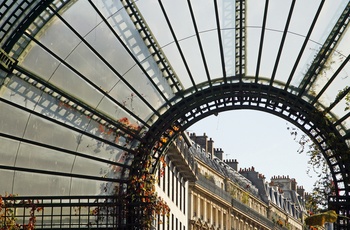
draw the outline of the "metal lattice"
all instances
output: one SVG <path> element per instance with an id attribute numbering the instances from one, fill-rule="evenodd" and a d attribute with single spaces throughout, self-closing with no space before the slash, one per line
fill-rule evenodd
<path id="1" fill-rule="evenodd" d="M 229 110 L 254 109 L 278 116 L 300 128 L 319 146 L 329 166 L 337 194 L 329 198 L 329 206 L 344 216 L 349 216 L 350 178 L 350 149 L 349 102 L 350 87 L 347 74 L 349 67 L 348 30 L 350 14 L 350 2 L 338 1 L 336 10 L 326 4 L 325 0 L 309 3 L 292 0 L 283 6 L 278 5 L 278 1 L 221 1 L 198 3 L 190 0 L 179 1 L 175 6 L 170 2 L 158 1 L 148 5 L 148 1 L 70 1 L 58 0 L 48 1 L 9 1 L 0 2 L 0 78 L 0 141 L 4 149 L 0 170 L 3 182 L 0 187 L 12 191 L 35 192 L 35 196 L 8 198 L 19 209 L 26 210 L 25 200 L 38 200 L 50 213 L 43 212 L 38 220 L 43 228 L 102 228 L 129 227 L 142 223 L 141 218 L 150 218 L 137 208 L 140 204 L 105 196 L 113 193 L 118 195 L 127 194 L 128 182 L 141 171 L 144 160 L 150 158 L 152 163 L 150 170 L 153 174 L 161 156 L 165 153 L 174 139 L 194 123 L 208 116 Z M 113 216 L 101 216 L 102 221 L 90 227 L 91 209 L 72 218 L 74 207 L 82 205 L 87 207 L 105 204 L 104 199 L 111 205 Z M 349 225 L 347 219 L 339 219 L 336 228 L 342 229 Z M 43 152 L 52 158 L 45 160 L 45 154 L 30 158 L 25 157 Z M 90 194 L 79 187 L 89 183 Z M 34 176 L 40 176 L 48 184 L 42 185 Z M 22 217 L 28 218 L 28 212 L 22 211 Z M 30 187 L 30 191 L 21 188 L 23 184 Z M 70 184 L 65 187 L 59 181 Z M 304 17 L 302 24 L 297 20 Z M 130 208 L 135 211 L 123 212 Z M 79 192 L 87 193 L 72 196 Z"/>

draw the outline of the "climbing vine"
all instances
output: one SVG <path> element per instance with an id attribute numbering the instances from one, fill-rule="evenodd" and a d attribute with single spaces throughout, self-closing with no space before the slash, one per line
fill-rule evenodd
<path id="1" fill-rule="evenodd" d="M 36 219 L 36 215 L 37 213 L 42 211 L 44 209 L 43 208 L 39 206 L 39 201 L 34 201 L 29 199 L 27 200 L 23 200 L 18 203 L 18 201 L 16 204 L 16 200 L 10 198 L 16 197 L 14 196 L 16 195 L 8 194 L 10 195 L 5 195 L 4 197 L 0 195 L 0 230 L 17 230 L 22 229 L 29 230 L 33 230 L 35 229 Z M 19 224 L 16 215 L 16 210 L 17 206 L 26 207 L 24 208 L 30 209 L 29 214 L 29 219 L 27 223 L 28 224 Z"/>
<path id="2" fill-rule="evenodd" d="M 299 129 L 292 127 L 287 127 L 287 129 L 290 133 L 294 139 L 299 145 L 299 149 L 296 151 L 300 154 L 305 153 L 309 158 L 308 162 L 309 166 L 307 173 L 310 177 L 312 172 L 316 173 L 317 178 L 313 186 L 313 189 L 309 197 L 310 199 L 306 201 L 306 205 L 309 210 L 315 213 L 319 212 L 327 208 L 328 204 L 328 195 L 336 195 L 337 193 L 334 182 L 329 169 L 327 162 L 318 146 L 306 135 L 301 133 Z M 340 145 L 337 138 L 334 133 L 328 133 L 328 136 L 326 140 L 326 144 L 332 148 L 337 152 L 342 155 L 342 159 L 346 159 L 346 154 L 350 150 L 346 150 L 345 146 Z M 333 103 L 337 103 L 344 98 L 345 106 L 344 111 L 350 110 L 350 95 L 349 86 L 346 86 L 344 89 L 339 91 L 335 98 Z M 327 125 L 331 125 L 332 118 L 326 114 L 328 111 L 327 108 L 324 112 L 319 112 L 318 117 L 321 117 L 321 122 Z"/>
<path id="3" fill-rule="evenodd" d="M 141 229 L 149 229 L 158 215 L 170 217 L 170 209 L 167 203 L 157 194 L 155 186 L 159 178 L 156 177 L 151 171 L 152 164 L 154 160 L 148 152 L 148 149 L 141 144 L 136 152 L 134 157 L 132 177 L 127 189 L 128 193 L 125 200 L 131 205 L 134 205 L 132 209 L 133 214 L 131 216 L 135 217 L 133 221 L 137 222 Z M 155 144 L 152 151 L 156 154 L 166 145 L 179 129 L 176 125 L 167 130 L 164 133 Z M 160 168 L 160 176 L 164 175 L 164 170 L 167 165 L 164 156 L 159 156 Z"/>

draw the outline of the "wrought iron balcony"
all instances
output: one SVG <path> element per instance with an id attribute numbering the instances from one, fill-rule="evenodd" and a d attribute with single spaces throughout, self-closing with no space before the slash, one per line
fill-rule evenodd
<path id="1" fill-rule="evenodd" d="M 199 174 L 197 175 L 198 179 L 195 183 L 209 191 L 211 193 L 216 195 L 223 199 L 227 202 L 231 204 L 232 208 L 238 210 L 245 215 L 257 222 L 272 229 L 276 227 L 274 223 L 269 219 L 248 206 L 233 198 L 229 193 L 222 189 L 206 178 L 203 175 Z"/>
<path id="2" fill-rule="evenodd" d="M 177 168 L 186 180 L 192 181 L 192 182 L 197 180 L 196 175 L 196 162 L 193 156 L 190 152 L 189 149 L 184 140 L 177 138 L 170 147 L 167 153 L 167 155 L 171 161 L 175 163 Z"/>

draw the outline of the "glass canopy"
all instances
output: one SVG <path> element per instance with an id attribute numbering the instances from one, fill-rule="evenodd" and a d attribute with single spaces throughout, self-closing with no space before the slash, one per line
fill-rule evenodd
<path id="1" fill-rule="evenodd" d="M 136 152 L 141 143 L 157 143 L 149 136 L 156 133 L 156 139 L 171 126 L 157 126 L 167 123 L 164 115 L 173 112 L 181 131 L 204 116 L 204 106 L 212 114 L 220 111 L 220 97 L 213 107 L 210 101 L 200 102 L 207 94 L 216 95 L 215 87 L 251 85 L 255 87 L 266 87 L 272 91 L 277 90 L 287 101 L 293 97 L 305 111 L 320 111 L 332 124 L 340 140 L 350 146 L 349 72 L 350 35 L 348 31 L 350 4 L 345 0 L 319 1 L 272 0 L 268 1 L 255 0 L 239 1 L 224 0 L 160 1 L 153 0 L 131 1 L 94 0 L 84 1 L 16 1 L 8 0 L 0 3 L 0 39 L 2 67 L 0 77 L 0 194 L 9 193 L 24 195 L 90 195 L 111 194 L 115 188 L 128 181 Z M 339 180 L 343 195 L 348 196 L 346 177 L 349 167 L 342 164 L 339 175 L 335 165 L 333 170 L 334 178 Z M 202 103 L 197 109 L 203 109 L 197 119 L 187 119 L 186 113 L 196 114 L 195 110 L 187 110 L 180 116 L 182 106 L 188 106 Z M 250 105 L 262 110 L 268 98 Z M 320 129 L 303 128 L 311 135 Z M 328 158 L 330 164 L 339 161 L 340 157 Z M 153 155 L 155 165 L 160 155 Z M 197 95 L 195 99 L 187 100 L 191 95 Z M 310 118 L 310 126 L 317 123 Z M 285 109 L 279 105 L 282 114 Z M 272 114 L 279 115 L 275 109 Z M 299 126 L 305 125 L 297 120 Z"/>

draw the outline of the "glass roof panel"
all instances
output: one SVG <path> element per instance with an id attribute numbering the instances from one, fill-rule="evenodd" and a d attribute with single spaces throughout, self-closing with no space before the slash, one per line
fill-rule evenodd
<path id="1" fill-rule="evenodd" d="M 205 47 L 204 52 L 205 58 L 208 66 L 209 74 L 211 79 L 220 78 L 222 78 L 223 74 L 222 72 L 221 61 L 218 38 L 216 29 L 215 31 L 212 31 L 204 33 L 200 35 L 203 46 Z"/>
<path id="2" fill-rule="evenodd" d="M 295 71 L 294 76 L 291 82 L 292 87 L 297 88 L 299 88 L 304 76 L 307 72 L 311 64 L 318 52 L 321 48 L 322 44 L 311 42 L 309 41 L 306 46 L 302 56 L 297 67 Z"/>
<path id="3" fill-rule="evenodd" d="M 9 77 L 1 87 L 0 118 L 0 134 L 9 134 L 15 137 L 0 138 L 7 158 L 5 164 L 20 167 L 49 170 L 54 172 L 77 173 L 96 177 L 117 178 L 122 177 L 121 170 L 112 162 L 123 163 L 127 168 L 132 162 L 132 156 L 128 159 L 124 152 L 136 147 L 143 135 L 139 129 L 144 125 L 142 132 L 147 130 L 157 120 L 163 121 L 161 115 L 172 105 L 168 102 L 176 96 L 176 102 L 180 101 L 184 91 L 208 80 L 223 77 L 222 62 L 227 76 L 235 77 L 239 61 L 236 37 L 237 4 L 231 0 L 212 1 L 208 0 L 195 1 L 147 0 L 132 2 L 140 10 L 140 15 L 131 15 L 131 9 L 123 6 L 128 1 L 94 0 L 90 1 L 75 1 L 59 12 L 42 28 L 33 24 L 17 42 L 12 51 L 5 51 L 12 55 L 22 45 L 24 50 L 14 71 L 15 75 L 1 76 Z M 257 72 L 257 64 L 260 60 L 258 83 L 269 84 L 272 77 L 271 86 L 282 88 L 290 80 L 289 90 L 310 103 L 318 96 L 319 100 L 315 102 L 316 107 L 323 109 L 332 105 L 330 113 L 345 119 L 337 128 L 344 134 L 349 131 L 347 103 L 343 98 L 339 103 L 333 104 L 339 93 L 348 85 L 350 64 L 346 64 L 329 87 L 325 87 L 349 53 L 349 32 L 336 46 L 336 52 L 331 54 L 320 74 L 310 80 L 304 93 L 301 88 L 306 80 L 305 76 L 322 47 L 348 2 L 343 0 L 325 1 L 321 12 L 309 40 L 305 40 L 322 0 L 307 1 L 269 0 L 266 25 L 263 31 L 265 1 L 248 0 L 246 11 L 246 36 L 242 33 L 243 55 L 242 60 L 247 62 L 244 82 L 252 82 Z M 25 181 L 41 179 L 33 184 L 33 193 L 58 194 L 104 193 L 106 187 L 113 189 L 114 184 L 86 179 L 34 174 L 27 172 L 16 172 L 14 179 L 12 170 L 5 173 L 11 185 L 5 188 L 27 196 Z M 288 30 L 285 30 L 291 3 L 295 3 Z M 48 162 L 59 152 L 56 148 L 63 148 L 59 160 Z M 26 142 L 35 141 L 47 147 L 32 145 Z M 177 81 L 176 75 L 181 81 L 175 87 L 172 79 Z M 222 51 L 217 26 L 219 22 L 220 28 Z M 29 77 L 43 80 L 41 85 Z M 16 142 L 20 138 L 24 138 L 21 146 Z M 215 2 L 219 7 L 216 15 Z M 77 103 L 73 108 L 71 99 Z M 265 38 L 261 44 L 262 32 Z M 31 40 L 28 46 L 24 40 Z M 232 82 L 239 82 L 237 76 Z M 47 87 L 61 94 L 51 92 Z M 287 35 L 283 41 L 284 31 Z M 133 136 L 135 141 L 129 142 Z M 18 152 L 18 160 L 14 160 Z M 259 57 L 259 47 L 262 51 Z"/>
<path id="4" fill-rule="evenodd" d="M 17 171 L 14 176 L 13 189 L 12 194 L 19 194 L 22 196 L 35 195 L 39 194 L 43 196 L 47 195 L 54 196 L 65 196 L 69 195 L 70 187 L 70 182 L 71 178 L 66 177 L 62 177 L 55 175 L 51 175 L 35 173 L 23 172 Z"/>
<path id="5" fill-rule="evenodd" d="M 25 112 L 7 104 L 3 102 L 0 102 L 0 116 L 2 119 L 0 123 L 0 132 L 3 133 L 12 135 L 20 137 L 22 136 L 26 126 L 28 120 L 29 114 Z"/>
<path id="6" fill-rule="evenodd" d="M 42 93 L 41 91 L 28 83 L 22 80 L 15 75 L 8 75 L 12 77 L 11 78 L 6 84 L 2 86 L 1 91 L 0 90 L 1 97 L 18 105 L 31 109 L 33 109 L 38 101 L 40 100 L 40 96 Z"/>
<path id="7" fill-rule="evenodd" d="M 94 160 L 80 157 L 76 157 L 74 161 L 74 164 L 71 170 L 72 173 L 81 175 L 92 176 L 100 178 L 104 177 L 109 178 L 120 178 L 121 172 L 121 171 L 117 173 L 117 172 L 113 174 L 109 172 L 111 171 L 108 165 L 104 162 L 98 162 Z"/>
<path id="8" fill-rule="evenodd" d="M 271 78 L 272 73 L 274 65 L 279 47 L 276 45 L 274 45 L 279 43 L 282 37 L 282 33 L 274 31 L 266 31 L 265 34 L 264 45 L 262 53 L 261 63 L 259 76 L 263 78 Z M 255 76 L 255 72 L 257 56 L 257 51 L 256 49 L 253 55 L 254 59 L 252 61 L 250 56 L 249 58 L 248 56 L 248 71 L 247 69 L 248 76 L 251 75 Z M 247 42 L 247 46 L 248 48 L 251 43 L 259 43 L 256 39 L 260 37 L 260 35 L 256 34 L 257 33 L 251 35 L 250 33 L 250 29 L 248 29 L 247 32 L 248 39 L 250 38 L 248 37 L 253 37 L 254 41 Z M 248 51 L 247 55 L 251 54 Z M 253 31 L 256 29 L 252 29 Z"/>
<path id="9" fill-rule="evenodd" d="M 281 55 L 281 59 L 280 59 L 278 68 L 276 72 L 276 77 L 275 75 L 276 82 L 280 82 L 285 83 L 288 79 L 294 66 L 294 62 L 292 61 L 296 60 L 299 54 L 299 51 L 301 48 L 305 39 L 305 38 L 294 34 L 288 33 L 287 37 L 286 38 L 284 47 L 283 52 Z M 310 43 L 310 45 L 315 45 L 312 43 Z M 296 74 L 301 74 L 298 72 L 296 72 Z M 293 46 L 289 45 L 293 43 Z M 311 51 L 307 51 L 305 52 L 309 52 Z M 277 83 L 275 86 L 277 87 Z"/>
<path id="10" fill-rule="evenodd" d="M 161 47 L 165 48 L 164 47 L 174 42 L 174 39 L 171 33 L 171 31 L 165 19 L 165 17 L 163 13 L 159 3 L 155 0 L 150 0 L 148 1 L 137 1 L 135 2 L 142 15 L 148 26 L 150 26 L 152 33 Z M 165 5 L 172 4 L 172 2 L 167 0 L 161 2 Z M 170 10 L 165 9 L 167 13 L 171 13 Z M 182 3 L 181 2 L 179 1 L 181 5 Z"/>
<path id="11" fill-rule="evenodd" d="M 9 165 L 13 166 L 15 164 L 16 154 L 13 154 L 17 152 L 19 145 L 18 141 L 15 141 L 10 139 L 0 138 L 0 143 L 1 149 L 0 147 L 1 163 L 3 165 Z"/>
<path id="12" fill-rule="evenodd" d="M 149 117 L 152 111 L 141 99 L 146 99 L 150 104 L 151 102 L 152 107 L 156 109 L 164 103 L 163 99 L 158 96 L 160 95 L 156 93 L 154 88 L 145 77 L 141 78 L 136 78 L 133 76 L 143 76 L 138 67 L 133 68 L 127 73 L 125 75 L 126 78 L 130 79 L 130 84 L 132 84 L 140 95 L 140 96 L 136 95 L 134 92 L 129 89 L 121 82 L 120 82 L 113 87 L 110 93 L 110 95 L 119 100 L 121 104 L 122 104 L 131 111 L 135 114 L 141 119 L 145 119 Z M 118 119 L 121 118 L 119 114 L 117 117 L 115 115 L 113 116 Z"/>
<path id="13" fill-rule="evenodd" d="M 323 44 L 332 29 L 336 23 L 339 17 L 344 10 L 346 6 L 348 3 L 347 1 L 339 0 L 335 0 L 333 1 L 325 1 L 324 6 L 323 4 L 322 10 L 315 26 L 315 28 L 312 34 L 310 39 L 319 43 Z M 307 8 L 304 4 L 304 12 L 308 12 L 308 11 L 312 6 L 308 7 Z"/>
<path id="14" fill-rule="evenodd" d="M 180 42 L 181 47 L 183 51 L 186 61 L 189 66 L 191 75 L 194 77 L 196 85 L 197 84 L 207 81 L 207 77 L 201 56 L 200 50 L 197 41 L 196 37 L 191 36 L 193 37 L 186 39 L 185 39 Z"/>
<path id="15" fill-rule="evenodd" d="M 163 47 L 162 49 L 166 56 L 169 61 L 179 77 L 180 77 L 182 85 L 185 87 L 183 88 L 189 88 L 193 86 L 190 76 L 191 72 L 188 72 L 191 70 L 187 70 L 186 66 L 183 61 L 178 49 L 175 43 L 170 43 L 170 44 Z"/>
<path id="16" fill-rule="evenodd" d="M 19 60 L 20 60 L 20 64 L 24 67 L 30 70 L 45 80 L 49 80 L 52 75 L 57 69 L 60 65 L 61 63 L 51 55 L 43 50 L 37 45 L 32 42 L 30 46 L 31 46 L 30 52 L 27 54 L 21 56 Z"/>
<path id="17" fill-rule="evenodd" d="M 173 28 L 175 32 L 175 34 L 178 40 L 181 40 L 194 36 L 195 32 L 192 21 L 190 12 L 188 8 L 188 4 L 187 1 L 183 0 L 175 1 L 169 0 L 165 0 L 167 1 L 162 1 L 163 4 L 167 15 L 169 18 L 171 25 Z M 155 25 L 152 25 L 150 21 L 149 23 L 150 27 L 155 27 Z M 147 8 L 147 10 L 151 10 L 151 8 Z M 156 20 L 155 23 L 159 23 Z"/>
<path id="18" fill-rule="evenodd" d="M 111 194 L 113 190 L 119 184 L 115 183 L 106 183 L 106 182 L 90 180 L 77 178 L 72 178 L 71 183 L 70 191 L 70 195 L 79 195 L 83 194 L 100 195 L 107 194 L 107 195 Z"/>
<path id="19" fill-rule="evenodd" d="M 44 148 L 33 145 L 22 143 L 19 148 L 15 166 L 20 167 L 32 169 L 38 169 L 57 172 L 70 172 L 72 168 L 74 162 L 75 156 L 67 154 L 57 151 L 46 148 Z"/>
<path id="20" fill-rule="evenodd" d="M 24 137 L 25 138 L 42 143 L 45 143 L 50 145 L 59 147 L 63 146 L 69 150 L 75 150 L 77 146 L 80 135 L 73 131 L 61 126 L 51 122 L 49 122 L 39 117 L 35 116 L 31 116 L 28 120 Z"/>
<path id="21" fill-rule="evenodd" d="M 90 137 L 83 135 L 79 141 L 79 145 L 77 149 L 77 151 L 84 154 L 85 155 L 108 160 L 112 162 L 125 163 L 125 158 L 123 157 L 124 151 L 118 148 L 107 143 L 103 143 L 100 141 L 94 140 Z M 115 144 L 120 144 L 118 145 L 122 146 L 126 145 L 125 140 L 124 142 L 123 138 L 119 138 L 117 143 Z M 111 135 L 114 136 L 114 140 L 116 135 L 112 134 L 108 134 L 108 133 L 103 136 Z M 110 137 L 106 137 L 103 139 L 107 139 Z"/>
<path id="22" fill-rule="evenodd" d="M 0 193 L 3 194 L 8 194 L 12 193 L 13 195 L 13 183 L 14 171 L 10 170 L 6 170 L 0 169 L 0 182 L 1 180 Z"/>
<path id="23" fill-rule="evenodd" d="M 199 31 L 203 31 L 203 32 L 207 31 L 216 30 L 216 22 L 215 15 L 214 2 L 210 0 L 204 0 L 200 1 L 189 1 L 191 4 L 195 18 L 196 24 Z"/>

